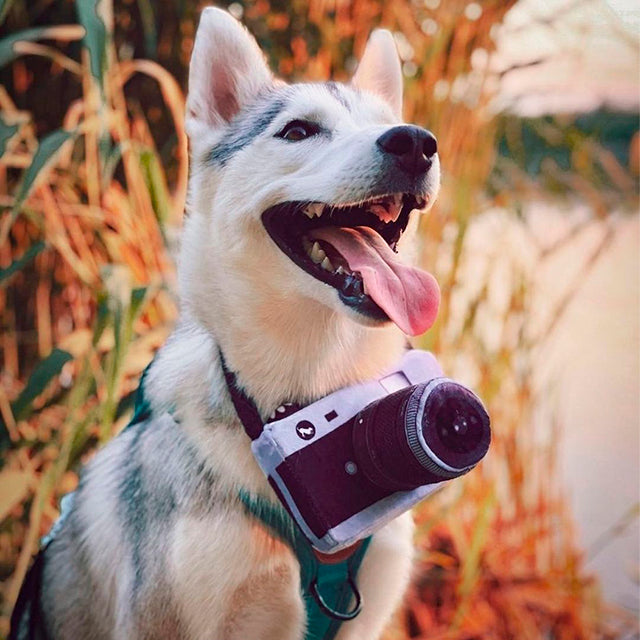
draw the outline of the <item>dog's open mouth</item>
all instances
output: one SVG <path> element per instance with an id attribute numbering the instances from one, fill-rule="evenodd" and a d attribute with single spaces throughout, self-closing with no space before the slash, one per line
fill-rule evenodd
<path id="1" fill-rule="evenodd" d="M 428 273 L 402 264 L 396 252 L 397 244 L 407 226 L 411 211 L 426 207 L 426 198 L 410 194 L 393 194 L 374 198 L 352 205 L 331 205 L 318 202 L 287 202 L 272 207 L 263 213 L 262 218 L 266 230 L 282 251 L 298 266 L 317 279 L 335 288 L 345 305 L 374 320 L 384 321 L 391 319 L 407 334 L 416 335 L 427 330 L 435 322 L 439 301 L 439 290 L 435 279 Z"/>

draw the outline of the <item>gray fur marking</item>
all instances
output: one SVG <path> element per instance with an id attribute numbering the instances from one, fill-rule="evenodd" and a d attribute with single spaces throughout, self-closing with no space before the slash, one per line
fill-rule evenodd
<path id="1" fill-rule="evenodd" d="M 149 526 L 148 509 L 148 496 L 143 481 L 141 457 L 139 450 L 139 442 L 147 426 L 147 421 L 136 424 L 133 428 L 134 432 L 129 444 L 128 451 L 129 455 L 126 461 L 126 471 L 120 489 L 120 502 L 122 513 L 122 517 L 125 523 L 124 530 L 131 544 L 134 569 L 134 593 L 142 582 L 142 576 L 144 568 L 144 557 L 141 550 L 143 537 Z"/>
<path id="2" fill-rule="evenodd" d="M 222 140 L 210 150 L 208 157 L 208 163 L 223 167 L 233 155 L 248 145 L 268 127 L 282 110 L 287 102 L 281 92 L 269 94 L 267 98 L 258 101 L 231 121 L 230 127 Z"/>
<path id="3" fill-rule="evenodd" d="M 195 508 L 201 513 L 209 512 L 215 505 L 213 497 L 216 477 L 186 438 L 175 420 L 165 422 L 161 425 L 154 423 L 153 414 L 148 420 L 131 426 L 133 434 L 128 444 L 124 475 L 119 488 L 120 517 L 123 521 L 123 530 L 131 546 L 134 574 L 134 592 L 138 591 L 141 584 L 149 578 L 144 575 L 149 560 L 146 556 L 148 552 L 148 541 L 144 539 L 151 531 L 169 530 L 176 516 L 184 507 Z M 163 464 L 161 459 L 168 451 L 170 456 Z M 146 441 L 151 437 L 154 442 L 152 446 Z"/>
<path id="4" fill-rule="evenodd" d="M 252 143 L 273 121 L 282 111 L 288 103 L 294 87 L 288 87 L 278 90 L 272 90 L 239 114 L 232 120 L 227 131 L 221 141 L 210 150 L 207 160 L 209 164 L 223 167 L 238 152 Z M 351 89 L 343 85 L 331 81 L 317 85 L 326 89 L 329 94 L 345 108 L 350 112 L 351 108 L 349 97 Z"/>
<path id="5" fill-rule="evenodd" d="M 350 103 L 347 97 L 346 87 L 337 83 L 333 81 L 329 81 L 324 85 L 332 96 L 344 107 L 349 111 L 351 111 Z"/>

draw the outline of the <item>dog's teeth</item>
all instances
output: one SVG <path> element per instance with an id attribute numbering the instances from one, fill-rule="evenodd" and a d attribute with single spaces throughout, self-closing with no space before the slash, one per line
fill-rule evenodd
<path id="1" fill-rule="evenodd" d="M 345 272 L 345 271 L 341 265 L 337 267 L 336 272 L 338 274 L 344 274 Z"/>
<path id="2" fill-rule="evenodd" d="M 383 223 L 395 222 L 398 218 L 400 214 L 401 208 L 397 207 L 393 202 L 386 205 L 381 205 L 375 204 L 370 207 L 370 212 L 377 216 Z"/>
<path id="3" fill-rule="evenodd" d="M 313 219 L 315 216 L 320 217 L 322 214 L 324 207 L 324 205 L 320 203 L 312 203 L 306 206 L 304 211 L 305 215 L 311 219 Z"/>
<path id="4" fill-rule="evenodd" d="M 322 268 L 328 271 L 333 271 L 333 266 L 328 257 L 325 257 L 322 262 L 321 265 Z"/>
<path id="5" fill-rule="evenodd" d="M 320 246 L 318 242 L 315 242 L 312 247 L 310 255 L 311 258 L 314 263 L 319 264 L 326 258 L 326 254 Z"/>

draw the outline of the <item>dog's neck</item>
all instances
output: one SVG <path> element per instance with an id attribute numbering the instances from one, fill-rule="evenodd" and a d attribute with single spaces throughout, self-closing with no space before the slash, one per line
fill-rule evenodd
<path id="1" fill-rule="evenodd" d="M 257 322 L 249 331 L 243 322 L 235 326 L 232 320 L 218 335 L 218 342 L 231 369 L 237 373 L 239 381 L 263 412 L 270 412 L 283 401 L 310 402 L 339 388 L 372 378 L 391 366 L 399 357 L 406 343 L 403 335 L 392 325 L 374 328 L 362 326 L 349 317 L 332 311 L 314 301 L 303 301 L 294 312 L 290 309 L 278 313 L 278 304 L 269 304 L 268 314 L 256 313 Z"/>
<path id="2" fill-rule="evenodd" d="M 221 333 L 223 337 L 218 339 L 187 312 L 156 357 L 145 378 L 145 395 L 154 411 L 173 411 L 183 428 L 206 460 L 210 460 L 230 491 L 245 489 L 276 499 L 251 453 L 250 440 L 241 428 L 219 428 L 238 424 L 239 420 L 227 389 L 219 355 L 222 350 L 228 366 L 238 375 L 238 380 L 265 418 L 283 401 L 311 401 L 336 389 L 378 376 L 399 358 L 405 344 L 404 337 L 395 327 L 365 328 L 344 316 L 325 318 L 325 325 L 314 323 L 306 329 L 277 322 L 266 327 L 258 319 L 253 331 L 247 331 L 244 323 L 229 322 Z"/>
<path id="3" fill-rule="evenodd" d="M 258 319 L 252 331 L 248 331 L 245 324 L 226 323 L 218 337 L 186 313 L 166 344 L 160 351 L 148 375 L 148 392 L 157 407 L 172 408 L 186 406 L 233 417 L 233 411 L 229 404 L 218 354 L 222 350 L 228 367 L 236 373 L 239 382 L 264 415 L 268 415 L 283 401 L 310 402 L 339 388 L 375 377 L 388 368 L 400 357 L 405 345 L 405 337 L 393 326 L 373 328 L 361 326 L 348 317 L 328 312 L 323 318 L 323 311 L 311 305 L 310 311 L 316 314 L 316 322 L 297 328 L 295 322 L 304 322 L 304 315 L 286 323 L 277 317 L 265 327 Z"/>

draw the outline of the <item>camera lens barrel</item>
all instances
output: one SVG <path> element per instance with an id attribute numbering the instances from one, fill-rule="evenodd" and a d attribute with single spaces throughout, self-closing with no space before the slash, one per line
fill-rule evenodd
<path id="1" fill-rule="evenodd" d="M 445 378 L 437 378 L 430 381 L 402 389 L 368 405 L 355 418 L 353 437 L 358 464 L 370 481 L 387 489 L 406 490 L 460 476 L 475 466 L 486 454 L 490 441 L 490 424 L 489 417 L 480 400 L 466 387 Z"/>

